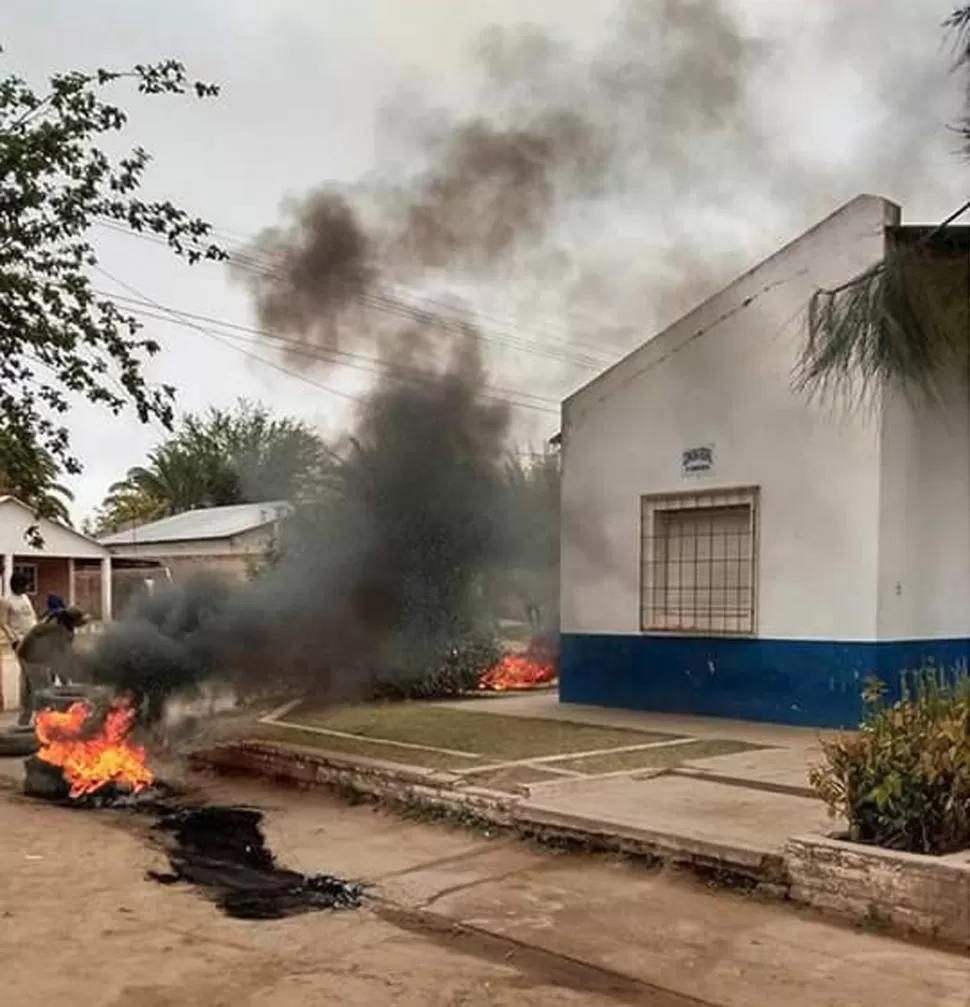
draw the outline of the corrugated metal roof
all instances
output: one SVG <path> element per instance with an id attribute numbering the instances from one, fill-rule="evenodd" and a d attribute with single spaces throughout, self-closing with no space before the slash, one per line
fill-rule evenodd
<path id="1" fill-rule="evenodd" d="M 292 508 L 283 500 L 256 503 L 193 510 L 106 536 L 99 541 L 103 546 L 117 546 L 152 543 L 225 539 L 265 525 L 288 513 Z"/>

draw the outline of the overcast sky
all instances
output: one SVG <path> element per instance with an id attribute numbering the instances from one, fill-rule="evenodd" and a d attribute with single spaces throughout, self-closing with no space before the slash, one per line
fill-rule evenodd
<path id="1" fill-rule="evenodd" d="M 625 181 L 572 228 L 570 240 L 586 255 L 582 277 L 565 264 L 563 294 L 543 268 L 541 281 L 523 274 L 479 295 L 496 330 L 530 340 L 528 352 L 494 343 L 495 384 L 554 401 L 596 373 L 596 363 L 563 359 L 587 354 L 606 360 L 632 337 L 599 336 L 597 326 L 620 299 L 643 320 L 642 340 L 670 310 L 708 292 L 707 277 L 740 272 L 859 191 L 874 191 L 903 202 L 905 219 L 937 220 L 965 197 L 966 170 L 954 159 L 945 116 L 957 109 L 958 82 L 946 73 L 947 55 L 939 25 L 951 5 L 945 0 L 830 0 L 723 0 L 738 16 L 739 30 L 766 42 L 756 70 L 745 76 L 743 101 L 772 143 L 763 185 L 751 165 L 715 170 L 724 152 L 699 143 L 696 157 L 708 162 L 696 182 L 678 172 Z M 378 166 L 393 175 L 396 150 L 385 110 L 418 92 L 426 104 L 460 111 L 470 104 L 480 75 L 470 53 L 485 27 L 529 23 L 588 52 L 615 32 L 617 5 L 609 0 L 354 0 L 171 1 L 154 5 L 108 0 L 6 0 L 2 30 L 3 72 L 18 72 L 40 87 L 49 72 L 180 58 L 193 75 L 220 83 L 218 101 L 124 100 L 133 113 L 128 138 L 154 153 L 147 194 L 166 197 L 211 221 L 225 241 L 238 241 L 277 221 L 281 202 L 327 182 L 353 184 Z M 241 351 L 275 360 L 270 350 L 223 329 L 221 342 L 210 333 L 151 320 L 147 328 L 164 346 L 150 376 L 177 385 L 182 410 L 199 410 L 247 396 L 333 431 L 348 421 L 349 400 L 326 390 L 358 394 L 367 384 L 365 370 L 287 376 Z M 99 279 L 104 289 L 133 290 L 162 304 L 244 325 L 254 322 L 248 295 L 218 266 L 186 267 L 148 241 L 98 229 L 96 240 L 105 270 L 125 286 Z M 108 485 L 143 458 L 161 432 L 81 406 L 69 419 L 85 474 L 72 480 L 78 521 L 98 504 Z M 557 429 L 556 413 L 521 409 L 520 434 L 536 444 Z M 636 5 L 660 23 L 663 0 L 645 0 Z M 676 298 L 664 300 L 677 269 Z M 693 272 L 700 276 L 696 292 L 685 282 Z"/>

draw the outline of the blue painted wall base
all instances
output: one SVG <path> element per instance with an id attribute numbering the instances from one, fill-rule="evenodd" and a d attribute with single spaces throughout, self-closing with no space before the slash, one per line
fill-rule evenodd
<path id="1" fill-rule="evenodd" d="M 970 662 L 970 638 L 940 640 L 861 643 L 756 639 L 661 637 L 563 633 L 561 640 L 560 698 L 563 702 L 829 728 L 857 727 L 862 714 L 861 693 L 866 678 L 877 674 L 891 690 L 898 689 L 900 672 L 920 666 L 927 659 L 946 666 Z"/>

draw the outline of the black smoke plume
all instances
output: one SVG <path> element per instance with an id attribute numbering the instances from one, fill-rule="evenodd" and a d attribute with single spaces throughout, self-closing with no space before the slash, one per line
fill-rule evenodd
<path id="1" fill-rule="evenodd" d="M 455 660 L 456 652 L 492 653 L 480 643 L 490 635 L 483 609 L 490 574 L 508 552 L 509 540 L 503 521 L 501 475 L 509 424 L 509 408 L 482 395 L 486 377 L 479 342 L 469 333 L 462 339 L 430 322 L 402 331 L 397 355 L 436 361 L 434 376 L 415 384 L 386 380 L 361 404 L 353 434 L 334 448 L 334 463 L 286 525 L 279 560 L 256 580 L 237 590 L 205 578 L 162 590 L 156 596 L 139 600 L 123 620 L 110 627 L 93 655 L 93 677 L 144 697 L 149 718 L 159 719 L 166 699 L 206 678 L 222 678 L 249 695 L 271 692 L 297 693 L 331 701 L 354 699 L 375 693 L 402 694 Z"/>
<path id="2" fill-rule="evenodd" d="M 820 0 L 798 31 L 756 24 L 727 0 L 629 0 L 602 40 L 572 46 L 533 29 L 495 29 L 482 38 L 476 56 L 482 85 L 465 113 L 443 112 L 411 93 L 387 106 L 378 127 L 391 154 L 354 188 L 325 187 L 286 206 L 282 220 L 235 260 L 235 274 L 251 292 L 257 318 L 301 367 L 335 368 L 345 353 L 373 356 L 380 376 L 292 522 L 281 561 L 255 583 L 208 607 L 203 626 L 182 636 L 185 659 L 158 658 L 181 670 L 233 669 L 251 682 L 284 680 L 334 695 L 359 694 L 377 673 L 411 674 L 439 660 L 449 642 L 475 624 L 490 567 L 507 559 L 510 536 L 498 501 L 497 473 L 511 430 L 508 410 L 494 402 L 480 333 L 440 316 L 429 299 L 419 313 L 402 306 L 391 292 L 402 282 L 424 294 L 472 289 L 483 304 L 499 299 L 525 320 L 551 310 L 585 311 L 580 332 L 606 355 L 640 340 L 780 242 L 861 191 L 882 191 L 894 198 L 947 191 L 945 130 L 960 96 L 938 48 L 940 15 L 900 0 L 878 5 L 885 31 L 906 46 L 871 46 L 875 6 Z M 814 94 L 829 82 L 840 83 L 841 125 L 850 131 L 860 109 L 878 109 L 842 156 L 807 140 L 819 111 Z M 152 650 L 153 618 L 140 613 L 111 630 L 98 654 L 111 668 L 133 663 L 122 652 Z M 551 393 L 562 390 L 562 367 L 528 368 L 510 355 L 505 372 Z M 800 94 L 787 108 L 776 96 Z"/>

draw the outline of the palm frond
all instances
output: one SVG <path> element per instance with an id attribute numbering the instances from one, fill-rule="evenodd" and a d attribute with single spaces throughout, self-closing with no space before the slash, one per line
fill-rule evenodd
<path id="1" fill-rule="evenodd" d="M 818 290 L 811 299 L 808 313 L 808 338 L 795 374 L 796 387 L 817 396 L 857 404 L 866 403 L 877 389 L 890 384 L 934 397 L 954 373 L 965 373 L 970 361 L 970 263 L 965 252 L 957 254 L 918 244 L 892 246 L 883 261 L 835 290 Z"/>
<path id="2" fill-rule="evenodd" d="M 970 59 L 970 5 L 964 5 L 954 10 L 943 22 L 943 27 L 954 32 L 956 36 L 956 44 L 962 59 Z"/>
<path id="3" fill-rule="evenodd" d="M 944 27 L 949 30 L 953 37 L 955 52 L 955 69 L 968 71 L 965 83 L 965 114 L 955 125 L 955 130 L 963 136 L 965 153 L 970 157 L 970 5 L 964 5 L 954 10 L 944 23 Z"/>

